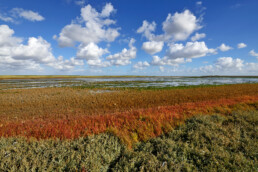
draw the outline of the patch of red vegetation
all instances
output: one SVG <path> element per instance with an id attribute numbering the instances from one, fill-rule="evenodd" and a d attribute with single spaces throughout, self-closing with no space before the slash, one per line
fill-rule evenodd
<path id="1" fill-rule="evenodd" d="M 253 104 L 258 104 L 258 96 L 242 96 L 234 98 L 196 102 L 190 103 L 184 103 L 171 106 L 151 108 L 147 109 L 141 109 L 107 115 L 103 115 L 87 116 L 83 115 L 74 117 L 72 116 L 67 116 L 66 119 L 38 119 L 22 121 L 5 121 L 0 124 L 0 136 L 4 137 L 23 136 L 29 138 L 33 137 L 39 139 L 57 138 L 62 139 L 74 139 L 80 137 L 84 137 L 93 134 L 97 134 L 105 132 L 111 132 L 119 137 L 130 146 L 135 142 L 142 141 L 155 137 L 172 130 L 177 125 L 183 122 L 184 120 L 197 114 L 203 114 L 220 113 L 225 115 L 231 112 L 232 110 L 242 108 L 242 110 L 248 110 L 257 108 L 257 106 L 250 106 Z"/>

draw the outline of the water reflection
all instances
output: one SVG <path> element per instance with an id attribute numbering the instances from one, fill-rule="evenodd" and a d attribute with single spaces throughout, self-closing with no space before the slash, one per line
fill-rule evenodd
<path id="1" fill-rule="evenodd" d="M 148 86 L 157 87 L 178 86 L 201 85 L 207 84 L 210 85 L 234 84 L 241 83 L 258 83 L 258 78 L 238 77 L 179 77 L 154 77 L 128 78 L 123 77 L 119 78 L 81 78 L 59 79 L 12 79 L 0 80 L 0 90 L 7 89 L 30 88 L 53 87 L 66 87 L 79 86 L 83 86 L 114 87 L 150 87 Z"/>

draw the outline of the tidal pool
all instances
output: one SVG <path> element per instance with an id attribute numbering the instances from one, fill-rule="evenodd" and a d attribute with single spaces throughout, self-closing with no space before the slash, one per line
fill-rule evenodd
<path id="1" fill-rule="evenodd" d="M 82 86 L 91 88 L 100 87 L 98 88 L 104 87 L 108 88 L 117 87 L 167 87 L 180 86 L 203 85 L 219 85 L 228 84 L 251 83 L 258 83 L 258 77 L 198 77 L 127 77 L 119 77 L 115 78 L 111 77 L 111 78 L 106 77 L 104 78 L 86 78 L 52 79 L 54 78 L 48 79 L 8 79 L 0 80 L 0 90 L 11 89 L 26 89 L 33 88 L 56 87 L 67 87 Z"/>

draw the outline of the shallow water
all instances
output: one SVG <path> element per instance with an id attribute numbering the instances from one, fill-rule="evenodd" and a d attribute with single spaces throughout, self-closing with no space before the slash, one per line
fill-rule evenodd
<path id="1" fill-rule="evenodd" d="M 95 87 L 150 87 L 148 86 L 155 87 L 180 86 L 201 85 L 217 85 L 228 84 L 251 83 L 258 83 L 258 78 L 238 77 L 179 77 L 144 77 L 126 78 L 123 77 L 119 78 L 80 78 L 58 79 L 10 79 L 0 80 L 0 90 L 11 89 L 17 89 L 21 88 L 26 89 L 31 88 L 54 87 L 66 87 L 81 86 L 90 87 L 88 86 Z"/>

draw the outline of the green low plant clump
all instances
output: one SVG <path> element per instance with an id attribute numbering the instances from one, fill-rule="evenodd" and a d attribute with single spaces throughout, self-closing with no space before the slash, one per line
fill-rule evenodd
<path id="1" fill-rule="evenodd" d="M 118 138 L 113 136 L 109 134 L 102 134 L 98 135 L 85 138 L 81 138 L 73 141 L 51 140 L 43 140 L 39 141 L 33 140 L 28 141 L 24 139 L 9 138 L 5 139 L 4 138 L 0 139 L 0 171 L 73 171 L 85 169 L 93 171 L 107 171 L 109 167 L 121 154 L 124 148 L 124 147 L 120 142 Z"/>
<path id="2" fill-rule="evenodd" d="M 218 115 L 194 117 L 186 121 L 185 125 L 181 125 L 173 131 L 161 137 L 152 139 L 145 143 L 141 143 L 131 152 L 126 153 L 113 168 L 116 171 L 256 171 L 258 168 L 258 164 L 257 160 L 258 150 L 257 130 L 258 122 L 258 111 L 254 112 L 237 112 L 225 117 Z"/>
<path id="3" fill-rule="evenodd" d="M 186 121 L 183 125 L 179 126 L 169 133 L 160 137 L 152 139 L 146 142 L 138 143 L 133 149 L 129 149 L 121 143 L 119 139 L 107 133 L 69 141 L 55 140 L 43 140 L 39 141 L 33 140 L 28 141 L 21 138 L 0 138 L 0 171 L 76 171 L 80 170 L 91 171 L 256 171 L 258 168 L 258 142 L 257 138 L 258 115 L 258 111 L 251 111 L 247 112 L 239 111 L 226 116 L 217 115 L 204 115 L 191 118 Z"/>

